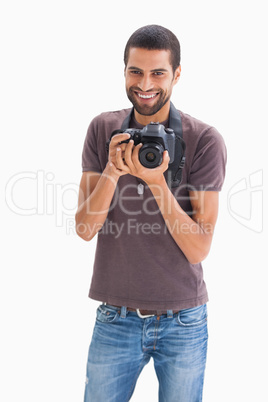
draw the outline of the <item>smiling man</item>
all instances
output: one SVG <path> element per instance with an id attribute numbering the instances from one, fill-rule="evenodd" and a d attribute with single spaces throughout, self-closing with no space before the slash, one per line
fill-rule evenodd
<path id="1" fill-rule="evenodd" d="M 202 400 L 207 344 L 207 306 L 208 296 L 201 263 L 209 253 L 218 212 L 218 195 L 223 183 L 225 174 L 226 151 L 223 139 L 216 129 L 176 109 L 170 100 L 173 89 L 180 77 L 180 44 L 175 35 L 167 29 L 155 24 L 139 28 L 128 40 L 124 53 L 126 93 L 134 108 L 104 113 L 94 118 L 89 127 L 85 141 L 82 158 L 83 169 L 76 218 L 77 235 L 88 241 L 98 234 L 96 254 L 89 296 L 102 302 L 97 311 L 97 316 L 88 356 L 85 401 L 112 402 L 128 401 L 133 393 L 137 379 L 144 366 L 153 358 L 159 385 L 159 401 L 197 402 Z"/>

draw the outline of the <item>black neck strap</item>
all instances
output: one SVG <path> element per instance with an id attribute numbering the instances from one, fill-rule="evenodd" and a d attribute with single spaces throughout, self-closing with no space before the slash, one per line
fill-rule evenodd
<path id="1" fill-rule="evenodd" d="M 169 124 L 169 128 L 172 128 L 176 135 L 180 137 L 181 138 L 183 138 L 183 133 L 182 128 L 181 117 L 179 112 L 175 107 L 171 101 L 170 103 Z"/>

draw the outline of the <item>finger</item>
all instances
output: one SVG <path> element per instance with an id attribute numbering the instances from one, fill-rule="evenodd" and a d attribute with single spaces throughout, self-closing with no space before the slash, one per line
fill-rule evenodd
<path id="1" fill-rule="evenodd" d="M 119 145 L 122 151 L 126 151 L 125 150 L 128 144 L 127 143 L 123 143 Z"/>
<path id="2" fill-rule="evenodd" d="M 116 161 L 116 159 L 117 147 L 121 146 L 119 147 L 124 151 L 126 147 L 127 144 L 125 143 L 121 144 L 121 141 L 118 141 L 116 138 L 113 142 L 111 141 L 109 148 L 109 160 L 110 160 L 115 163 Z M 123 138 L 121 133 L 117 135 L 113 136 L 115 137 L 119 137 L 120 136 L 119 140 Z M 130 135 L 126 133 L 124 135 L 128 136 Z"/>
<path id="3" fill-rule="evenodd" d="M 138 167 L 140 164 L 139 158 L 139 154 L 140 150 L 143 145 L 142 143 L 141 143 L 134 147 L 134 149 L 132 155 L 132 161 L 135 167 Z"/>
<path id="4" fill-rule="evenodd" d="M 161 165 L 159 167 L 161 170 L 166 171 L 168 168 L 169 163 L 170 159 L 169 155 L 167 150 L 165 150 L 163 154 L 163 157 Z"/>
<path id="5" fill-rule="evenodd" d="M 113 164 L 115 163 L 110 162 L 109 165 L 111 168 L 113 173 L 120 174 L 120 170 L 116 168 L 117 167 Z"/>
<path id="6" fill-rule="evenodd" d="M 117 134 L 112 137 L 110 142 L 110 146 L 114 147 L 119 145 L 121 142 L 126 140 L 130 138 L 130 134 L 126 133 L 120 133 L 122 134 Z"/>
<path id="7" fill-rule="evenodd" d="M 169 163 L 170 159 L 169 154 L 167 150 L 165 150 L 163 154 L 163 162 L 161 163 Z"/>
<path id="8" fill-rule="evenodd" d="M 133 140 L 130 140 L 125 149 L 124 156 L 125 161 L 126 163 L 129 167 L 131 170 L 134 166 L 133 165 L 132 158 L 132 154 L 133 150 L 134 142 Z"/>
<path id="9" fill-rule="evenodd" d="M 122 151 L 120 147 L 117 147 L 116 152 L 116 166 L 119 170 L 127 172 L 128 170 L 129 172 L 129 168 L 128 167 L 124 162 L 122 158 Z"/>
<path id="10" fill-rule="evenodd" d="M 118 176 L 121 176 L 125 174 L 125 173 L 118 169 L 116 167 L 114 163 L 110 162 L 109 165 L 112 171 L 112 173 Z"/>

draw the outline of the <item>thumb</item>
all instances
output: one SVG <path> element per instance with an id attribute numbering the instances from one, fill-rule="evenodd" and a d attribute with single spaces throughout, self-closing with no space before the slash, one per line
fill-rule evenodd
<path id="1" fill-rule="evenodd" d="M 170 159 L 169 154 L 167 150 L 165 150 L 163 154 L 163 161 L 169 163 Z"/>

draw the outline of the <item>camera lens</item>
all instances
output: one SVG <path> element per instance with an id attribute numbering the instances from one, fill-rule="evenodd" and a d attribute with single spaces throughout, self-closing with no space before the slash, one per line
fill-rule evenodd
<path id="1" fill-rule="evenodd" d="M 145 157 L 148 162 L 152 162 L 156 159 L 156 155 L 152 152 L 148 152 Z"/>
<path id="2" fill-rule="evenodd" d="M 163 155 L 164 149 L 162 145 L 158 143 L 154 142 L 149 142 L 151 143 L 145 143 L 140 150 L 139 155 L 139 159 L 141 163 L 144 167 L 150 168 L 154 168 L 160 165 L 162 162 Z"/>

